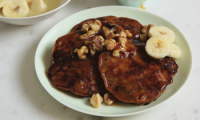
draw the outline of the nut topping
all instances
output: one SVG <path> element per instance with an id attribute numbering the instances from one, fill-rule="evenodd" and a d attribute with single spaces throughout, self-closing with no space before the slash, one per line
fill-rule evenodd
<path id="1" fill-rule="evenodd" d="M 86 55 L 84 54 L 88 53 L 88 48 L 86 46 L 82 46 L 81 49 L 77 49 L 77 47 L 74 51 L 75 53 L 76 51 L 80 59 L 85 59 L 86 57 Z"/>
<path id="2" fill-rule="evenodd" d="M 101 36 L 94 36 L 96 37 L 92 40 L 94 41 L 90 41 L 86 42 L 91 44 L 89 46 L 90 50 L 90 55 L 93 56 L 94 56 L 96 51 L 102 51 L 103 50 L 104 42 L 104 38 Z"/>
<path id="3" fill-rule="evenodd" d="M 111 105 L 116 101 L 116 97 L 115 99 L 113 95 L 109 93 L 105 93 L 104 96 L 104 101 L 107 105 Z"/>
<path id="4" fill-rule="evenodd" d="M 106 40 L 105 43 L 107 45 L 105 45 L 108 50 L 113 50 L 116 46 L 116 41 L 113 39 L 109 39 L 111 40 Z"/>
<path id="5" fill-rule="evenodd" d="M 91 36 L 95 34 L 95 31 L 93 30 L 89 30 L 86 34 L 87 36 Z"/>
<path id="6" fill-rule="evenodd" d="M 126 30 L 124 31 L 127 37 L 132 37 L 132 33 L 129 32 L 129 30 Z"/>
<path id="7" fill-rule="evenodd" d="M 90 102 L 94 108 L 99 108 L 102 102 L 103 102 L 103 98 L 101 97 L 99 93 L 95 94 L 94 93 L 90 99 Z"/>
<path id="8" fill-rule="evenodd" d="M 96 32 L 98 32 L 100 29 L 102 25 L 100 21 L 99 20 L 95 20 L 94 23 L 90 24 L 91 29 L 95 31 Z"/>
<path id="9" fill-rule="evenodd" d="M 82 31 L 87 32 L 89 29 L 89 25 L 87 24 L 83 24 L 82 29 Z"/>
<path id="10" fill-rule="evenodd" d="M 104 26 L 103 27 L 102 29 L 106 38 L 110 36 L 112 36 L 110 37 L 114 36 L 116 35 L 112 32 L 114 32 L 113 29 L 110 29 Z"/>

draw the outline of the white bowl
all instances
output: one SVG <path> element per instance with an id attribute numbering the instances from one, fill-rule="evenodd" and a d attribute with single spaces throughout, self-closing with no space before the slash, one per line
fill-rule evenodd
<path id="1" fill-rule="evenodd" d="M 0 21 L 3 22 L 11 24 L 20 25 L 28 25 L 37 23 L 47 19 L 54 15 L 57 11 L 64 7 L 64 6 L 70 2 L 70 0 L 60 0 L 60 3 L 58 7 L 48 12 L 38 15 L 29 17 L 19 18 L 9 18 L 0 16 Z"/>

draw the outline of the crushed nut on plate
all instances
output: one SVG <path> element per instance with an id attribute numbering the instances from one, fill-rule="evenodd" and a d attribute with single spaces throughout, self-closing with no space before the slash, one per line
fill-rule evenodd
<path id="1" fill-rule="evenodd" d="M 90 102 L 94 108 L 99 108 L 102 102 L 103 102 L 103 98 L 101 97 L 99 93 L 95 94 L 94 93 L 90 99 Z"/>

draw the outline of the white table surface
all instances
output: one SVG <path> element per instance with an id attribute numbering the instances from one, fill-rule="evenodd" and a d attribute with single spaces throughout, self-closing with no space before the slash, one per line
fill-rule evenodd
<path id="1" fill-rule="evenodd" d="M 193 60 L 193 67 L 189 79 L 185 85 L 176 95 L 166 102 L 151 110 L 140 114 L 125 117 L 113 118 L 107 118 L 88 115 L 78 112 L 66 107 L 58 102 L 47 93 L 40 83 L 36 75 L 34 65 L 34 57 L 37 45 L 43 36 L 50 28 L 63 19 L 79 11 L 93 7 L 109 5 L 119 5 L 115 0 L 73 0 L 55 15 L 47 20 L 35 25 L 25 26 L 19 26 L 11 25 L 0 22 L 0 120 L 62 120 L 66 119 L 73 120 L 196 120 L 200 119 L 200 56 L 199 52 L 200 48 L 200 0 L 147 0 L 145 6 L 147 11 L 154 13 L 168 20 L 181 30 L 188 41 L 192 50 Z"/>

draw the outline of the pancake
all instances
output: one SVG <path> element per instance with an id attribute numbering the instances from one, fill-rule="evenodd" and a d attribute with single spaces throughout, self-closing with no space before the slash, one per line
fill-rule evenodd
<path id="1" fill-rule="evenodd" d="M 64 36 L 59 38 L 56 42 L 52 51 L 52 63 L 48 71 L 48 76 L 49 78 L 52 82 L 55 87 L 62 90 L 70 91 L 77 95 L 82 96 L 89 96 L 94 94 L 97 93 L 106 91 L 105 87 L 98 68 L 98 55 L 97 55 L 93 57 L 89 55 L 88 54 L 87 59 L 83 60 L 79 59 L 78 55 L 72 51 L 74 51 L 74 49 L 79 48 L 85 44 L 84 40 L 80 40 L 79 36 L 82 34 L 82 31 L 75 31 L 77 32 L 72 32 Z"/>
<path id="2" fill-rule="evenodd" d="M 107 90 L 111 93 L 119 100 L 123 102 L 129 103 L 133 103 L 142 105 L 143 104 L 147 104 L 155 100 L 163 93 L 167 86 L 168 85 L 173 82 L 173 77 L 176 73 L 178 68 L 178 66 L 175 61 L 168 57 L 161 59 L 154 59 L 148 56 L 146 52 L 145 51 L 145 47 L 146 46 L 142 45 L 137 46 L 131 42 L 126 42 L 127 51 L 123 53 L 121 53 L 119 57 L 113 57 L 112 55 L 112 51 L 107 51 L 101 52 L 100 56 L 99 57 L 99 67 L 101 74 L 102 78 L 104 79 L 104 83 Z"/>

